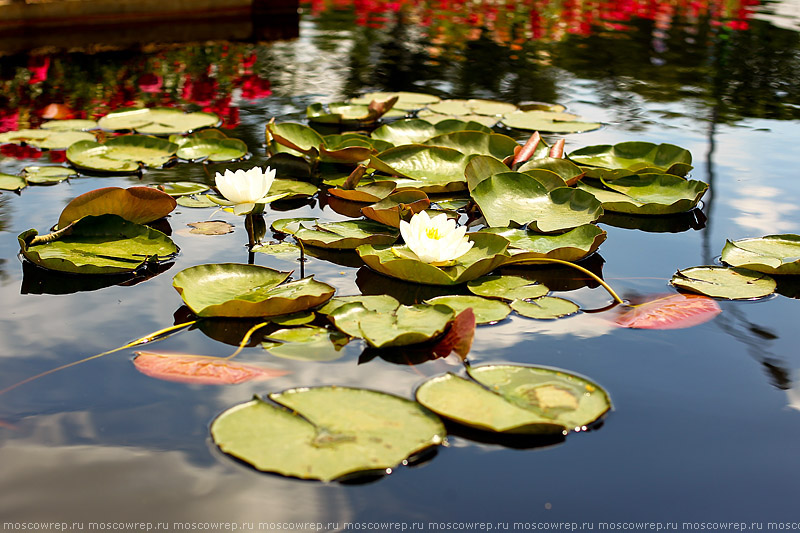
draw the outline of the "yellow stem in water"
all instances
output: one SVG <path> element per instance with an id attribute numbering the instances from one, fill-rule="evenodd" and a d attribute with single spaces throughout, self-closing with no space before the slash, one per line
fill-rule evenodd
<path id="1" fill-rule="evenodd" d="M 223 358 L 223 360 L 228 360 L 233 358 L 241 352 L 249 341 L 252 335 L 258 330 L 268 325 L 271 322 L 263 322 L 256 325 L 249 329 L 245 335 L 240 343 L 238 348 L 234 353 L 227 357 Z"/>
<path id="2" fill-rule="evenodd" d="M 585 268 L 571 262 L 557 259 L 547 258 L 532 258 L 513 263 L 516 264 L 554 263 L 569 266 L 582 272 L 589 276 L 605 288 L 616 302 L 620 304 L 624 304 L 624 302 L 610 286 L 597 275 Z"/>
<path id="3" fill-rule="evenodd" d="M 170 333 L 185 328 L 197 322 L 191 321 L 185 323 L 179 324 L 162 329 L 130 342 L 123 346 L 98 354 L 54 368 L 23 380 L 4 389 L 0 390 L 0 395 L 4 394 L 20 386 L 54 373 L 77 365 L 95 359 L 132 347 L 142 344 L 150 342 Z"/>

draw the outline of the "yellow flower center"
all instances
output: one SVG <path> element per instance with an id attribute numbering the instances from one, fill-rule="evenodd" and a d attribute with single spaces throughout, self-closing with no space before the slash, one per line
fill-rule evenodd
<path id="1" fill-rule="evenodd" d="M 434 240 L 440 240 L 442 237 L 437 228 L 429 228 L 425 230 L 426 232 L 427 237 Z"/>

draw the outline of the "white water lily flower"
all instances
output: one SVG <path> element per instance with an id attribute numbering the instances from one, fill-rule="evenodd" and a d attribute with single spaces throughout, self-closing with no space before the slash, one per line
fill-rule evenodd
<path id="1" fill-rule="evenodd" d="M 219 193 L 234 205 L 234 214 L 239 215 L 251 212 L 257 203 L 266 203 L 270 200 L 266 196 L 274 180 L 276 171 L 269 167 L 263 168 L 255 167 L 246 171 L 241 169 L 235 171 L 225 170 L 224 174 L 216 173 L 215 180 Z"/>
<path id="2" fill-rule="evenodd" d="M 417 257 L 421 261 L 431 264 L 446 264 L 466 254 L 475 244 L 465 236 L 466 226 L 456 227 L 455 221 L 448 219 L 447 215 L 443 213 L 431 218 L 423 211 L 414 215 L 409 222 L 400 221 L 400 232 L 407 246 Z"/>

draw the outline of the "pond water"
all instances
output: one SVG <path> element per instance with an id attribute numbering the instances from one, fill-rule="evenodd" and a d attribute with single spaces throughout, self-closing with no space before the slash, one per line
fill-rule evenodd
<path id="1" fill-rule="evenodd" d="M 168 220 L 180 254 L 171 269 L 139 283 L 76 284 L 73 278 L 44 274 L 19 262 L 17 235 L 33 227 L 45 233 L 71 198 L 96 188 L 184 181 L 211 183 L 215 171 L 266 164 L 264 128 L 268 120 L 303 121 L 308 103 L 340 101 L 368 90 L 422 91 L 445 97 L 554 102 L 605 126 L 596 131 L 565 135 L 568 152 L 584 146 L 636 140 L 675 144 L 690 150 L 695 162 L 691 177 L 711 184 L 698 213 L 663 225 L 609 218 L 599 222 L 609 237 L 589 263 L 625 299 L 672 292 L 668 281 L 678 269 L 717 263 L 726 240 L 800 231 L 797 141 L 800 136 L 800 19 L 796 2 L 741 3 L 575 2 L 320 2 L 304 6 L 298 39 L 264 44 L 226 43 L 144 47 L 141 51 L 58 52 L 0 57 L 0 131 L 37 125 L 47 118 L 95 117 L 120 107 L 157 103 L 217 111 L 228 134 L 246 140 L 253 157 L 237 165 L 188 163 L 135 176 L 81 177 L 56 185 L 0 194 L 0 389 L 183 321 L 188 314 L 172 285 L 173 274 L 195 264 L 248 261 L 244 219 L 222 211 L 178 207 Z M 277 358 L 256 346 L 245 349 L 239 360 L 264 363 L 288 373 L 269 381 L 223 386 L 181 384 L 154 379 L 135 370 L 132 348 L 48 375 L 0 395 L 1 520 L 14 523 L 75 522 L 74 530 L 136 522 L 164 529 L 248 527 L 341 530 L 392 522 L 420 529 L 536 528 L 564 522 L 599 528 L 604 521 L 619 529 L 635 522 L 704 523 L 710 528 L 733 530 L 719 523 L 798 523 L 795 476 L 800 475 L 800 336 L 796 280 L 783 279 L 776 295 L 755 301 L 721 301 L 722 313 L 710 322 L 677 331 L 614 328 L 611 313 L 585 313 L 549 322 L 515 316 L 477 329 L 469 359 L 472 363 L 507 362 L 558 367 L 590 378 L 607 389 L 614 406 L 601 427 L 543 446 L 518 449 L 456 431 L 433 457 L 366 484 L 320 483 L 260 473 L 223 455 L 210 439 L 209 425 L 217 414 L 254 396 L 301 386 L 332 385 L 364 387 L 410 398 L 426 377 L 460 369 L 453 357 L 412 364 L 364 354 L 360 340 L 349 343 L 335 361 L 317 362 Z M 233 352 L 244 330 L 233 323 L 181 331 L 147 347 L 158 351 L 225 356 Z M 336 287 L 338 295 L 393 292 L 393 284 L 364 267 L 346 266 L 311 257 L 302 270 Z M 561 268 L 550 272 L 556 292 L 590 310 L 609 304 L 608 294 Z M 345 219 L 321 193 L 307 202 L 277 203 L 265 211 L 266 224 L 285 216 L 317 216 L 329 221 Z M 7 145 L 1 148 L 0 172 L 14 174 L 28 165 L 63 161 L 63 154 Z M 236 230 L 223 236 L 190 235 L 186 224 L 210 218 L 232 223 Z M 256 253 L 255 263 L 284 270 L 299 269 L 299 263 Z M 521 142 L 527 133 L 507 131 Z"/>

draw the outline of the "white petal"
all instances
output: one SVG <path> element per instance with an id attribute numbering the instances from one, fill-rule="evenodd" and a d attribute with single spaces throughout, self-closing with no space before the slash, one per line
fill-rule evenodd
<path id="1" fill-rule="evenodd" d="M 247 214 L 254 209 L 255 205 L 254 203 L 239 203 L 234 206 L 234 214 L 237 215 Z"/>

